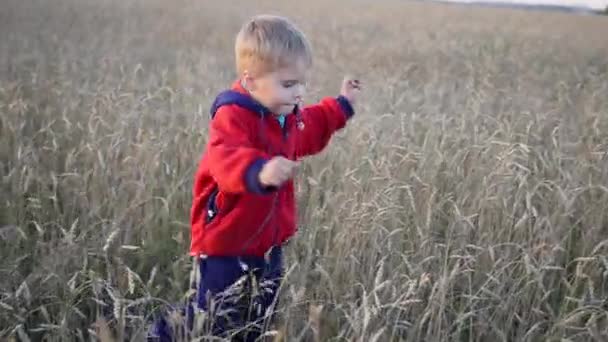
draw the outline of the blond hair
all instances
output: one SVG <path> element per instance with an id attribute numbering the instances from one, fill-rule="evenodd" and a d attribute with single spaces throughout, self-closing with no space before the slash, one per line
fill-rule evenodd
<path id="1" fill-rule="evenodd" d="M 261 15 L 252 18 L 243 25 L 236 38 L 235 48 L 237 73 L 241 76 L 245 70 L 254 75 L 259 75 L 292 65 L 298 62 L 303 62 L 309 68 L 312 64 L 312 53 L 310 45 L 304 34 L 292 23 L 287 18 L 271 15 Z"/>

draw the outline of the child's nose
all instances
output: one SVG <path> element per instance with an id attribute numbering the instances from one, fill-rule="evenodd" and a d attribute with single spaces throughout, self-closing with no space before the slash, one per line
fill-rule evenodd
<path id="1" fill-rule="evenodd" d="M 295 92 L 295 96 L 297 100 L 301 100 L 305 92 L 305 88 L 301 85 L 299 86 L 298 86 Z"/>

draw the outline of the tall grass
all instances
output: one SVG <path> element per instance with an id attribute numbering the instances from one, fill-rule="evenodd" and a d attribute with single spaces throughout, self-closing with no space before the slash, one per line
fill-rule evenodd
<path id="1" fill-rule="evenodd" d="M 317 53 L 309 100 L 335 93 L 344 72 L 359 74 L 367 86 L 357 116 L 324 153 L 306 161 L 298 176 L 299 234 L 287 248 L 288 274 L 281 299 L 282 318 L 276 339 L 295 340 L 424 341 L 605 341 L 608 335 L 608 43 L 602 35 L 608 28 L 606 18 L 502 10 L 474 9 L 387 0 L 376 2 L 254 2 L 243 4 L 179 1 L 7 1 L 0 8 L 0 160 L 2 197 L 0 215 L 0 338 L 27 340 L 141 339 L 152 313 L 161 304 L 182 302 L 189 284 L 189 209 L 193 173 L 207 138 L 208 108 L 216 93 L 233 81 L 232 37 L 245 17 L 267 11 L 289 15 L 309 34 Z"/>

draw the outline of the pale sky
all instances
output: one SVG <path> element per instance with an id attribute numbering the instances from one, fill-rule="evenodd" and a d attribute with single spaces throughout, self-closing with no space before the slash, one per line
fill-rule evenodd
<path id="1" fill-rule="evenodd" d="M 504 2 L 511 3 L 534 4 L 561 5 L 572 6 L 580 6 L 587 7 L 595 9 L 604 9 L 608 4 L 608 0 L 480 0 L 486 2 Z M 464 2 L 479 1 L 477 0 L 451 0 L 450 1 L 460 2 Z"/>

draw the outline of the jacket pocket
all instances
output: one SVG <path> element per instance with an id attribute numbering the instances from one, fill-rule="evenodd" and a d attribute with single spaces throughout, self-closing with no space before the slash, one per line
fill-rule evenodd
<path id="1" fill-rule="evenodd" d="M 210 195 L 207 201 L 206 214 L 206 223 L 209 223 L 215 219 L 219 213 L 219 208 L 217 204 L 217 197 L 219 193 L 219 188 L 217 187 L 216 186 Z"/>

